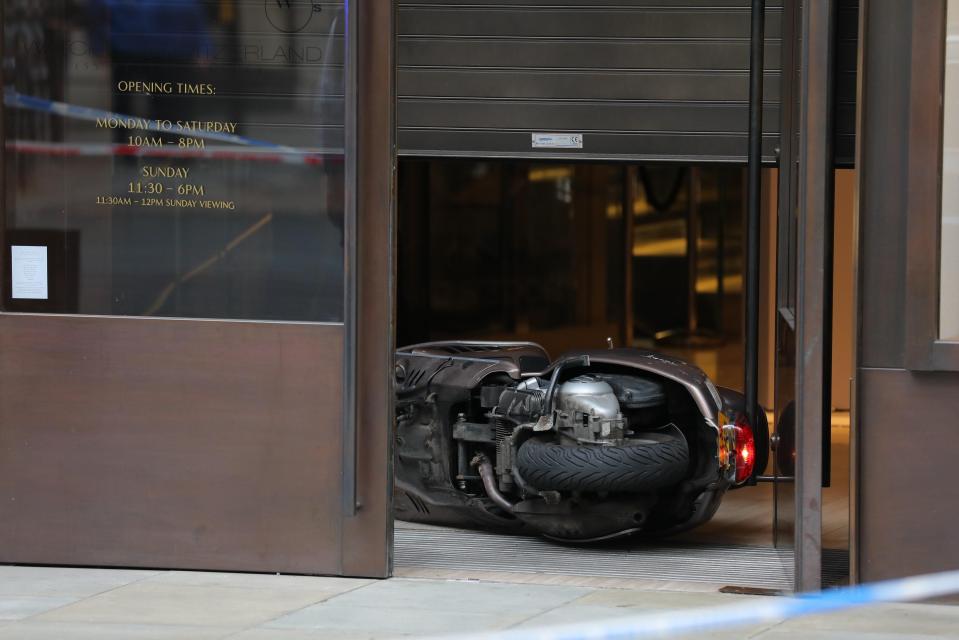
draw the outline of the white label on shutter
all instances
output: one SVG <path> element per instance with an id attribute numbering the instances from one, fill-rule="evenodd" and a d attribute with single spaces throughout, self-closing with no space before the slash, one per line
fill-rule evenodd
<path id="1" fill-rule="evenodd" d="M 532 148 L 567 149 L 583 149 L 583 134 L 537 133 L 532 133 Z"/>

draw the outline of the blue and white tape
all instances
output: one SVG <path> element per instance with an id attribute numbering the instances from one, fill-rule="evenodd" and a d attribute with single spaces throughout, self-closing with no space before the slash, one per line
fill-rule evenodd
<path id="1" fill-rule="evenodd" d="M 245 161 L 300 165 L 319 165 L 342 162 L 342 150 L 329 152 L 306 152 L 294 154 L 272 151 L 268 149 L 237 149 L 216 144 L 203 149 L 190 148 L 186 149 L 168 146 L 164 147 L 137 147 L 124 144 L 68 143 L 39 142 L 20 140 L 8 140 L 5 147 L 19 154 L 61 157 L 106 157 L 129 156 L 138 158 L 187 159 L 203 159 Z"/>
<path id="2" fill-rule="evenodd" d="M 712 631 L 754 624 L 771 623 L 802 616 L 825 613 L 885 602 L 908 602 L 959 593 L 959 570 L 835 589 L 816 594 L 785 598 L 773 597 L 756 598 L 744 603 L 688 610 L 670 611 L 568 625 L 518 629 L 499 632 L 480 633 L 443 637 L 452 640 L 616 640 L 667 637 L 707 630 Z"/>

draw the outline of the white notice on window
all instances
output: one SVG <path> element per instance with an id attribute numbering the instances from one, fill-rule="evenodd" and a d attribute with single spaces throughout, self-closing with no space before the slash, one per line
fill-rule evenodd
<path id="1" fill-rule="evenodd" d="M 532 148 L 574 149 L 583 149 L 583 134 L 579 133 L 570 134 L 554 133 L 532 133 Z"/>
<path id="2" fill-rule="evenodd" d="M 48 269 L 47 246 L 35 246 L 13 245 L 11 249 L 12 299 L 33 299 L 44 300 L 48 299 Z"/>

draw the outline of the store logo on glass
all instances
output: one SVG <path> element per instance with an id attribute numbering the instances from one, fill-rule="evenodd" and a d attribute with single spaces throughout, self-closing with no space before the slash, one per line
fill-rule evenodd
<path id="1" fill-rule="evenodd" d="M 307 27 L 315 14 L 321 13 L 322 7 L 320 3 L 309 0 L 264 0 L 265 11 L 268 22 L 278 31 L 284 33 L 298 33 Z"/>

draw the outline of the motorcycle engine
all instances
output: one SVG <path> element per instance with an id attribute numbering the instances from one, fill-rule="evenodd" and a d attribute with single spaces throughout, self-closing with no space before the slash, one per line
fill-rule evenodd
<path id="1" fill-rule="evenodd" d="M 608 444 L 620 441 L 625 437 L 626 425 L 616 393 L 610 384 L 593 376 L 582 375 L 563 383 L 558 391 L 556 404 L 557 414 L 555 425 L 558 433 L 577 442 Z"/>
<path id="2" fill-rule="evenodd" d="M 660 428 L 669 421 L 665 388 L 661 382 L 651 379 L 619 374 L 600 373 L 580 375 L 562 384 L 557 392 L 555 427 L 558 433 L 566 439 L 581 443 L 609 444 L 620 443 L 642 431 Z"/>

